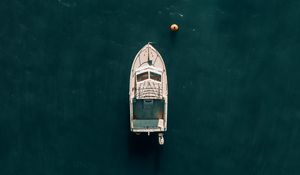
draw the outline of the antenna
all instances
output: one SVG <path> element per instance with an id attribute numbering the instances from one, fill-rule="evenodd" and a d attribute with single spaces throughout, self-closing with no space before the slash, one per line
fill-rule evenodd
<path id="1" fill-rule="evenodd" d="M 152 60 L 150 60 L 150 55 L 149 48 L 151 43 L 154 43 L 152 42 L 148 42 L 147 46 L 148 52 L 148 64 L 151 65 L 152 65 Z"/>
<path id="2" fill-rule="evenodd" d="M 148 64 L 150 60 L 149 59 L 149 45 L 150 45 L 148 41 L 148 48 L 147 46 L 148 52 Z"/>

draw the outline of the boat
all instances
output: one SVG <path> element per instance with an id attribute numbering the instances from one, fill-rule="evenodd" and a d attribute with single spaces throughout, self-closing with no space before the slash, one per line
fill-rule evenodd
<path id="1" fill-rule="evenodd" d="M 160 145 L 164 145 L 164 132 L 167 131 L 167 118 L 168 96 L 168 89 L 167 76 L 165 64 L 163 59 L 158 51 L 149 42 L 138 52 L 133 61 L 130 73 L 129 93 L 130 115 L 130 130 L 138 135 L 142 133 L 147 133 L 149 137 L 150 133 L 154 133 L 158 135 L 158 141 Z"/>

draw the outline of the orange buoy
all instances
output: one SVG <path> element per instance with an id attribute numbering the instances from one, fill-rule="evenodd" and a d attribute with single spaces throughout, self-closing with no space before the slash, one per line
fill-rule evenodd
<path id="1" fill-rule="evenodd" d="M 177 24 L 172 24 L 170 27 L 171 30 L 174 31 L 178 31 L 179 28 Z"/>

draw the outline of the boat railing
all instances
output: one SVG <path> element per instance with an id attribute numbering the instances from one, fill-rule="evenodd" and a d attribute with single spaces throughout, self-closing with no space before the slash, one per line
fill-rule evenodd
<path id="1" fill-rule="evenodd" d="M 162 88 L 160 87 L 139 87 L 141 88 L 137 88 L 136 94 L 136 98 L 139 99 L 162 99 Z"/>

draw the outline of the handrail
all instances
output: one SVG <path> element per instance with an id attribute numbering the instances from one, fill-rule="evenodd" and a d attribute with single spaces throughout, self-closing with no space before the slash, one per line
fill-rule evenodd
<path id="1" fill-rule="evenodd" d="M 136 98 L 139 99 L 161 99 L 162 97 L 162 88 L 160 87 L 156 88 L 150 87 L 141 87 L 137 89 L 136 94 Z"/>

